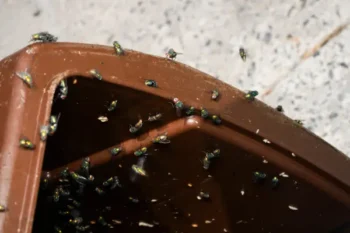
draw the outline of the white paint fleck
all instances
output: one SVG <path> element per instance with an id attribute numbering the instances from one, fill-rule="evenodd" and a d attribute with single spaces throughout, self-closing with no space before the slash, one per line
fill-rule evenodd
<path id="1" fill-rule="evenodd" d="M 225 227 L 223 230 L 224 232 L 228 232 L 228 231 Z"/>
<path id="2" fill-rule="evenodd" d="M 299 209 L 297 207 L 293 205 L 289 205 L 289 207 L 288 205 L 289 209 L 294 210 L 292 211 L 297 211 Z"/>
<path id="3" fill-rule="evenodd" d="M 260 130 L 258 128 L 256 131 L 256 134 L 258 134 Z"/>
<path id="4" fill-rule="evenodd" d="M 209 220 L 205 220 L 205 224 L 210 224 L 212 222 Z"/>
<path id="5" fill-rule="evenodd" d="M 113 219 L 112 222 L 112 223 L 120 225 L 121 223 L 122 225 L 122 221 Z"/>
<path id="6" fill-rule="evenodd" d="M 278 175 L 286 178 L 287 178 L 290 176 L 284 172 L 283 172 Z"/>
<path id="7" fill-rule="evenodd" d="M 199 200 L 203 199 L 199 196 L 197 196 L 197 199 Z"/>
<path id="8" fill-rule="evenodd" d="M 159 200 L 156 199 L 153 199 L 152 198 L 151 203 L 155 203 Z"/>
<path id="9" fill-rule="evenodd" d="M 263 139 L 263 142 L 267 144 L 271 144 L 271 142 L 267 139 Z"/>
<path id="10" fill-rule="evenodd" d="M 150 228 L 154 227 L 154 225 L 146 222 L 140 221 L 139 224 L 140 227 L 150 227 Z"/>
<path id="11" fill-rule="evenodd" d="M 240 192 L 243 197 L 245 194 L 244 188 L 243 190 L 242 188 Z"/>
<path id="12" fill-rule="evenodd" d="M 292 151 L 291 155 L 294 157 L 296 157 L 296 156 Z"/>
<path id="13" fill-rule="evenodd" d="M 263 163 L 267 164 L 268 162 L 268 161 L 264 159 L 263 162 Z"/>

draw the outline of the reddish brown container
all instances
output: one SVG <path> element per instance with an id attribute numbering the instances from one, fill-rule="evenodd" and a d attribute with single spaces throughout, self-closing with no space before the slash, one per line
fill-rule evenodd
<path id="1" fill-rule="evenodd" d="M 112 212 L 115 218 L 123 219 L 124 224 L 116 227 L 109 232 L 222 232 L 330 232 L 348 223 L 347 227 L 336 232 L 348 232 L 350 215 L 350 169 L 349 158 L 313 134 L 295 124 L 287 117 L 259 101 L 247 102 L 242 92 L 201 72 L 177 62 L 128 50 L 125 56 L 116 56 L 112 47 L 66 43 L 31 45 L 0 61 L 0 202 L 9 209 L 0 214 L 0 233 L 32 232 L 35 210 L 39 210 L 37 217 L 49 222 L 45 217 L 45 204 L 40 204 L 36 209 L 41 171 L 50 171 L 55 175 L 63 168 L 78 169 L 83 157 L 90 156 L 97 183 L 112 175 L 118 175 L 123 183 L 123 189 L 119 194 L 107 195 L 102 201 L 115 207 Z M 66 101 L 55 100 L 52 113 L 61 113 L 58 130 L 46 143 L 40 141 L 39 128 L 48 122 L 57 85 L 63 78 L 68 78 L 69 92 Z M 217 126 L 199 116 L 189 117 L 178 117 L 170 103 L 175 96 L 198 110 L 204 106 L 210 113 L 219 115 L 223 121 L 221 125 Z M 133 152 L 142 146 L 149 146 L 150 154 L 145 168 L 149 176 L 136 182 L 130 182 L 130 166 L 136 162 Z M 139 136 L 135 137 L 128 132 L 129 124 L 135 124 L 140 116 L 144 119 L 155 112 L 161 112 L 165 118 L 159 123 L 146 122 Z M 205 172 L 201 163 L 205 151 L 220 147 L 221 157 Z M 113 99 L 118 99 L 117 111 L 108 114 L 109 121 L 104 123 L 97 120 L 98 116 L 106 114 L 106 105 Z M 16 76 L 16 72 L 26 70 L 33 76 L 34 88 L 29 88 Z M 171 144 L 162 146 L 152 145 L 152 138 L 166 131 L 171 140 Z M 143 204 L 137 210 L 127 206 L 124 199 L 132 195 L 138 195 Z M 151 229 L 138 228 L 137 221 L 155 218 L 161 224 Z M 32 151 L 19 148 L 19 139 L 22 135 L 28 138 L 36 145 L 36 149 Z M 265 184 L 253 184 L 252 175 L 254 171 L 266 172 L 268 176 Z M 125 150 L 113 160 L 107 149 L 119 144 Z M 211 201 L 207 203 L 195 199 L 200 191 L 210 192 Z M 160 87 L 152 88 L 144 85 L 144 79 L 155 79 Z M 104 80 L 93 79 L 89 73 L 91 69 L 99 70 Z M 280 185 L 276 190 L 272 190 L 270 182 L 273 176 L 279 177 Z M 221 94 L 219 101 L 210 100 L 211 92 L 217 88 Z M 41 223 L 35 222 L 33 232 L 42 232 Z M 86 210 L 88 218 L 94 218 L 88 212 L 97 206 L 90 203 Z M 157 204 L 148 202 L 152 199 L 158 199 Z M 284 172 L 290 177 L 278 176 Z M 263 143 L 266 138 L 272 143 Z"/>

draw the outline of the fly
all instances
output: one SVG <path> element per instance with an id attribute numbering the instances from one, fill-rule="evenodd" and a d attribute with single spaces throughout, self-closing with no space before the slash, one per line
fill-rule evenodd
<path id="1" fill-rule="evenodd" d="M 115 156 L 119 154 L 122 150 L 122 148 L 120 147 L 115 147 L 111 149 L 110 148 L 110 152 L 112 156 Z"/>
<path id="2" fill-rule="evenodd" d="M 256 183 L 261 183 L 266 179 L 267 175 L 265 173 L 259 172 L 258 173 L 257 171 L 253 173 L 253 182 Z"/>
<path id="3" fill-rule="evenodd" d="M 33 86 L 33 81 L 32 77 L 28 72 L 24 71 L 25 72 L 16 72 L 16 74 L 28 87 L 32 88 Z"/>
<path id="4" fill-rule="evenodd" d="M 31 37 L 30 42 L 42 42 L 44 43 L 57 42 L 58 38 L 47 32 L 38 32 L 40 33 L 33 34 Z"/>
<path id="5" fill-rule="evenodd" d="M 96 187 L 95 190 L 95 192 L 101 196 L 105 194 L 105 191 L 102 189 L 98 187 Z"/>
<path id="6" fill-rule="evenodd" d="M 140 148 L 141 149 L 135 151 L 134 154 L 134 155 L 139 157 L 145 155 L 146 155 L 147 151 L 147 147 L 144 147 Z"/>
<path id="7" fill-rule="evenodd" d="M 209 113 L 205 108 L 201 108 L 200 114 L 201 112 L 201 116 L 203 119 L 207 119 L 209 117 Z"/>
<path id="8" fill-rule="evenodd" d="M 98 70 L 94 69 L 93 69 L 89 71 L 92 76 L 97 79 L 101 81 L 103 78 L 101 74 L 100 74 Z"/>
<path id="9" fill-rule="evenodd" d="M 120 183 L 119 178 L 116 176 L 112 176 L 114 177 L 111 177 L 105 181 L 104 181 L 102 185 L 105 187 L 109 187 L 111 190 L 116 188 L 118 185 L 118 187 L 122 187 Z"/>
<path id="10" fill-rule="evenodd" d="M 130 133 L 135 133 L 139 131 L 142 127 L 143 126 L 143 122 L 141 118 L 134 126 L 130 125 L 129 129 Z"/>
<path id="11" fill-rule="evenodd" d="M 154 88 L 158 87 L 157 84 L 157 82 L 153 80 L 145 80 L 145 85 L 151 87 L 156 87 Z"/>
<path id="12" fill-rule="evenodd" d="M 192 105 L 191 107 L 187 108 L 186 113 L 187 117 L 188 116 L 194 115 L 195 111 L 195 109 Z"/>
<path id="13" fill-rule="evenodd" d="M 113 44 L 113 46 L 115 50 L 116 54 L 120 56 L 120 55 L 124 55 L 125 53 L 123 49 L 120 44 L 116 41 L 114 41 Z"/>
<path id="14" fill-rule="evenodd" d="M 181 54 L 183 53 L 179 53 L 174 50 L 175 49 L 170 48 L 166 54 L 166 57 L 173 60 L 177 57 L 177 55 Z"/>
<path id="15" fill-rule="evenodd" d="M 50 137 L 51 136 L 57 131 L 58 123 L 59 119 L 61 114 L 56 115 L 58 116 L 54 115 L 51 115 L 50 118 L 49 133 Z"/>
<path id="16" fill-rule="evenodd" d="M 168 133 L 164 133 L 164 134 L 158 136 L 151 141 L 155 144 L 169 144 L 171 141 L 168 139 L 167 134 Z"/>
<path id="17" fill-rule="evenodd" d="M 59 97 L 63 100 L 65 100 L 67 98 L 68 92 L 68 88 L 67 81 L 68 80 L 64 79 L 60 81 L 59 88 Z"/>
<path id="18" fill-rule="evenodd" d="M 162 114 L 161 113 L 157 113 L 157 114 L 149 116 L 148 119 L 149 122 L 152 122 L 160 120 L 162 118 Z"/>
<path id="19" fill-rule="evenodd" d="M 217 90 L 213 90 L 212 92 L 211 99 L 213 100 L 217 100 L 219 96 L 219 91 Z"/>
<path id="20" fill-rule="evenodd" d="M 248 91 L 245 96 L 245 98 L 249 100 L 249 101 L 253 101 L 255 98 L 259 93 L 258 91 L 254 90 L 252 91 Z"/>
<path id="21" fill-rule="evenodd" d="M 46 141 L 49 133 L 49 127 L 48 125 L 44 125 L 40 127 L 40 138 L 42 141 Z"/>
<path id="22" fill-rule="evenodd" d="M 35 146 L 29 139 L 25 138 L 21 138 L 19 142 L 21 147 L 25 149 L 27 149 L 31 150 L 35 149 Z"/>
<path id="23" fill-rule="evenodd" d="M 117 106 L 118 100 L 115 100 L 111 102 L 107 110 L 110 112 L 115 110 Z"/>
<path id="24" fill-rule="evenodd" d="M 220 116 L 219 118 L 217 115 L 212 115 L 211 118 L 213 123 L 217 125 L 221 124 L 222 120 L 221 122 Z"/>
<path id="25" fill-rule="evenodd" d="M 83 158 L 82 163 L 80 168 L 81 174 L 83 174 L 85 177 L 89 177 L 90 173 L 89 175 L 90 166 L 91 168 L 90 159 L 89 157 L 85 157 L 87 158 Z"/>
<path id="26" fill-rule="evenodd" d="M 241 47 L 240 49 L 239 47 L 239 54 L 242 60 L 245 61 L 246 61 L 246 57 L 247 55 L 245 50 Z"/>
<path id="27" fill-rule="evenodd" d="M 176 112 L 178 117 L 181 117 L 181 113 L 184 108 L 184 105 L 182 101 L 181 101 L 177 98 L 173 98 L 173 103 L 171 103 L 174 107 L 175 105 Z"/>

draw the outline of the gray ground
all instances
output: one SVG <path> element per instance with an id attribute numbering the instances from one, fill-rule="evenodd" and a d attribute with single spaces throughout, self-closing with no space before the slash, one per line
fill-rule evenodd
<path id="1" fill-rule="evenodd" d="M 26 45 L 31 34 L 46 30 L 58 36 L 60 41 L 108 44 L 117 39 L 124 47 L 152 54 L 163 56 L 167 48 L 171 47 L 184 53 L 178 60 L 210 74 L 243 90 L 256 89 L 260 91 L 260 99 L 273 106 L 281 103 L 289 117 L 304 119 L 305 126 L 350 156 L 350 120 L 349 116 L 350 106 L 350 27 L 342 30 L 341 26 L 349 22 L 350 0 L 184 0 L 115 0 L 39 0 L 35 1 L 21 0 L 0 0 L 0 59 Z M 326 37 L 330 40 L 312 56 L 302 55 L 322 42 Z M 240 45 L 247 49 L 248 57 L 245 63 L 239 58 L 238 51 Z"/>

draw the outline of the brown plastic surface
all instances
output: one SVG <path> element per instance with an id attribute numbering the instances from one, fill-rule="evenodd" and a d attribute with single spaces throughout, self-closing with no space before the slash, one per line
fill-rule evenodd
<path id="1" fill-rule="evenodd" d="M 0 214 L 0 232 L 32 232 L 41 172 L 45 170 L 56 174 L 65 166 L 76 170 L 80 165 L 81 158 L 90 156 L 97 183 L 113 175 L 118 175 L 123 183 L 125 191 L 105 198 L 104 202 L 113 204 L 114 214 L 128 223 L 122 225 L 110 232 L 215 232 L 280 232 L 329 232 L 350 220 L 350 163 L 346 156 L 307 130 L 294 124 L 290 119 L 259 101 L 247 102 L 242 92 L 201 72 L 177 62 L 128 50 L 125 56 L 117 57 L 112 47 L 67 43 L 32 44 L 0 62 L 0 203 L 8 207 L 8 211 Z M 39 141 L 39 128 L 49 120 L 56 86 L 62 78 L 68 78 L 69 87 L 68 98 L 54 104 L 52 111 L 61 114 L 58 130 L 46 143 Z M 178 118 L 170 102 L 175 97 L 199 110 L 202 106 L 211 113 L 220 115 L 223 121 L 222 125 L 217 126 L 199 116 Z M 150 155 L 146 165 L 149 176 L 134 183 L 130 182 L 130 167 L 136 160 L 133 152 L 141 146 L 150 146 Z M 159 123 L 146 123 L 138 137 L 133 137 L 128 130 L 129 124 L 135 124 L 140 115 L 145 120 L 150 113 L 162 112 L 165 118 Z M 280 177 L 281 186 L 276 190 L 271 189 L 269 180 L 263 185 L 252 184 L 252 174 L 255 170 L 266 172 L 269 179 L 283 172 L 289 174 L 288 178 Z M 200 160 L 204 155 L 203 151 L 219 147 L 222 155 L 208 171 L 203 170 Z M 126 196 L 138 195 L 141 200 L 159 199 L 155 205 L 145 201 L 141 207 L 134 209 L 123 203 Z M 98 122 L 97 117 L 105 114 L 106 105 L 113 99 L 118 99 L 117 111 L 108 115 L 109 121 L 105 123 Z M 167 146 L 153 146 L 151 141 L 154 136 L 167 131 L 172 143 Z M 34 86 L 31 90 L 16 76 L 16 72 L 26 70 L 33 76 Z M 27 136 L 37 146 L 34 151 L 20 149 L 18 144 L 21 136 Z M 137 226 L 137 221 L 156 219 L 161 223 L 159 228 L 145 229 Z M 113 160 L 107 149 L 120 144 L 125 150 Z M 209 192 L 212 200 L 208 203 L 199 202 L 196 197 L 201 190 Z M 99 69 L 104 81 L 93 79 L 89 73 L 91 69 Z M 144 79 L 155 79 L 160 88 L 151 88 L 144 85 Z M 221 94 L 219 101 L 211 101 L 210 92 L 217 88 Z M 45 206 L 38 204 L 38 218 L 45 214 Z M 173 213 L 181 210 L 183 216 L 174 218 Z M 294 211 L 288 208 L 289 205 L 297 206 L 299 210 Z M 34 229 L 40 229 L 40 223 L 35 223 Z M 268 139 L 272 144 L 265 144 L 262 139 Z M 205 220 L 213 220 L 211 224 L 204 224 Z M 199 228 L 191 227 L 195 222 Z M 190 189 L 188 183 L 194 185 Z"/>

